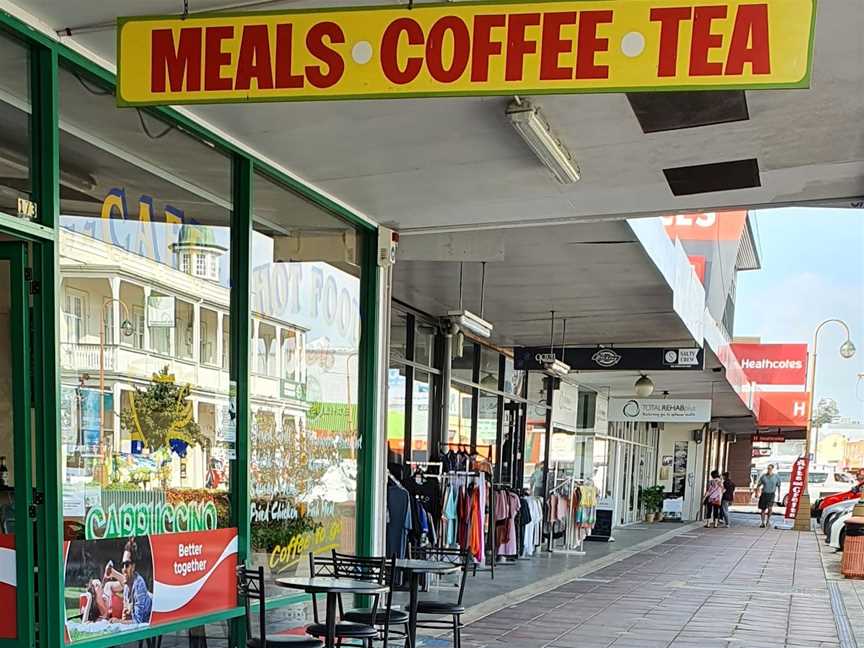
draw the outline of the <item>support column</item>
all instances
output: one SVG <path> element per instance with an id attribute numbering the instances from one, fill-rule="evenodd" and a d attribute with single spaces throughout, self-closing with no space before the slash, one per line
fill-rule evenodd
<path id="1" fill-rule="evenodd" d="M 110 309 L 111 316 L 110 327 L 111 340 L 106 342 L 114 346 L 118 345 L 121 339 L 120 326 L 121 311 L 120 298 L 120 287 L 121 281 L 119 277 L 112 277 L 110 280 L 111 295 L 112 301 Z"/>
<path id="2" fill-rule="evenodd" d="M 201 333 L 201 314 L 200 303 L 196 302 L 193 305 L 192 323 L 191 323 L 193 332 L 192 351 L 192 356 L 193 360 L 196 364 L 200 364 L 201 360 L 200 352 L 201 340 L 200 331 Z"/>
<path id="3" fill-rule="evenodd" d="M 260 320 L 253 320 L 252 323 L 251 352 L 251 370 L 254 374 L 260 372 L 259 347 L 259 336 Z"/>
<path id="4" fill-rule="evenodd" d="M 222 360 L 224 351 L 223 344 L 223 313 L 217 311 L 217 321 L 215 335 L 216 335 L 215 350 L 215 364 L 218 366 L 222 366 Z"/>
<path id="5" fill-rule="evenodd" d="M 121 452 L 121 433 L 120 414 L 122 389 L 120 383 L 115 380 L 111 387 L 112 395 L 112 409 L 111 413 L 112 419 L 112 433 L 113 441 L 112 445 L 115 452 Z"/>
<path id="6" fill-rule="evenodd" d="M 152 351 L 151 343 L 150 328 L 148 324 L 148 314 L 149 300 L 152 290 L 149 286 L 144 286 L 144 320 L 143 343 L 143 347 L 145 351 Z"/>

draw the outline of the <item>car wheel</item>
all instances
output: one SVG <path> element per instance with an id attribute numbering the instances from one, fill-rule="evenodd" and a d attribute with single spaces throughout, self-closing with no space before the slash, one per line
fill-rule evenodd
<path id="1" fill-rule="evenodd" d="M 784 508 L 787 506 L 788 498 L 788 494 L 784 496 L 781 503 L 781 504 Z"/>
<path id="2" fill-rule="evenodd" d="M 829 535 L 831 526 L 836 518 L 837 514 L 836 512 L 832 512 L 826 516 L 822 525 L 824 535 Z"/>
<path id="3" fill-rule="evenodd" d="M 843 551 L 844 550 L 846 534 L 846 530 L 845 528 L 840 531 L 839 538 L 839 551 Z"/>

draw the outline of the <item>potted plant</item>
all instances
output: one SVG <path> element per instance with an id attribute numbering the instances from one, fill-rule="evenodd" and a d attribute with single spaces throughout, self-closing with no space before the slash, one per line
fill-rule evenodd
<path id="1" fill-rule="evenodd" d="M 644 518 L 646 522 L 650 523 L 654 522 L 662 507 L 664 492 L 664 487 L 661 485 L 644 488 L 640 488 L 639 495 L 639 502 L 644 512 Z"/>

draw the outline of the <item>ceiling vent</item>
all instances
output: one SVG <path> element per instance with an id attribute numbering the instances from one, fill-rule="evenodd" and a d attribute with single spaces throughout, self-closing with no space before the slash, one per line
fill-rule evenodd
<path id="1" fill-rule="evenodd" d="M 693 91 L 691 92 L 655 92 L 626 94 L 631 107 L 644 133 L 652 133 L 749 120 L 749 115 L 745 91 Z"/>
<path id="2" fill-rule="evenodd" d="M 662 169 L 673 195 L 681 196 L 704 193 L 752 188 L 761 186 L 758 163 L 756 158 Z"/>

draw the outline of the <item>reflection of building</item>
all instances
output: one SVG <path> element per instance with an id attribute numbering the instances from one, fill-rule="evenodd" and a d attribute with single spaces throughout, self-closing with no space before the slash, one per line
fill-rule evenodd
<path id="1" fill-rule="evenodd" d="M 838 433 L 832 433 L 819 438 L 817 446 L 817 457 L 820 464 L 840 465 L 845 463 L 845 459 L 847 451 L 847 446 L 848 440 L 846 436 Z"/>
<path id="2" fill-rule="evenodd" d="M 191 384 L 192 415 L 214 447 L 214 456 L 220 456 L 219 441 L 227 441 L 229 393 L 229 289 L 220 282 L 222 258 L 227 249 L 217 244 L 210 228 L 185 225 L 179 228 L 177 241 L 169 247 L 176 257 L 173 267 L 84 234 L 66 230 L 60 240 L 62 318 L 60 350 L 64 401 L 74 408 L 75 397 L 70 395 L 85 375 L 84 387 L 98 389 L 101 356 L 106 390 L 113 398 L 107 398 L 102 440 L 116 452 L 131 453 L 131 438 L 120 429 L 120 411 L 128 407 L 133 387 L 144 388 L 155 374 L 167 366 L 178 383 Z M 296 429 L 302 429 L 308 406 L 305 399 L 307 375 L 304 329 L 270 316 L 253 316 L 250 394 L 252 411 L 268 411 L 278 420 L 292 419 Z M 185 470 L 172 470 L 174 486 L 203 486 L 208 462 L 199 447 L 188 452 Z M 156 297 L 173 297 L 173 326 L 156 326 L 153 303 L 163 307 L 172 300 L 152 300 Z M 76 438 L 81 415 L 65 416 L 64 436 L 68 440 Z M 99 327 L 104 325 L 104 344 L 100 344 Z M 127 317 L 132 326 L 121 326 Z"/>

